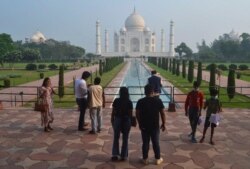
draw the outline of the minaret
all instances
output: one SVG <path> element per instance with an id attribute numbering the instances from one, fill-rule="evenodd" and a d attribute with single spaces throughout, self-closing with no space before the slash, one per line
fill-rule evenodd
<path id="1" fill-rule="evenodd" d="M 164 39 L 165 35 L 164 31 L 162 28 L 161 30 L 161 52 L 165 52 L 165 37 Z"/>
<path id="2" fill-rule="evenodd" d="M 100 27 L 100 23 L 98 19 L 96 22 L 96 53 L 97 55 L 101 55 L 101 36 Z"/>
<path id="3" fill-rule="evenodd" d="M 105 51 L 106 53 L 109 52 L 109 39 L 108 32 L 109 31 L 105 30 Z"/>
<path id="4" fill-rule="evenodd" d="M 169 55 L 170 57 L 174 57 L 175 56 L 174 43 L 174 23 L 172 20 L 170 23 L 170 35 L 169 50 Z"/>

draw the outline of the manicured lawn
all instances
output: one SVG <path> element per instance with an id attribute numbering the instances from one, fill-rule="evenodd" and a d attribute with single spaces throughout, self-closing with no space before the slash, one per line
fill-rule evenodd
<path id="1" fill-rule="evenodd" d="M 14 86 L 26 83 L 37 80 L 41 79 L 40 78 L 40 72 L 36 71 L 18 70 L 0 70 L 0 77 L 9 77 L 9 75 L 20 76 L 15 78 L 10 78 L 11 83 L 11 86 Z M 44 77 L 47 77 L 52 76 L 58 74 L 59 71 L 57 70 L 51 70 L 43 72 L 44 73 Z M 3 85 L 3 80 L 0 80 L 0 85 Z"/>
<path id="2" fill-rule="evenodd" d="M 152 68 L 156 70 L 165 78 L 184 93 L 187 94 L 192 88 L 192 83 L 189 83 L 187 79 L 183 79 L 181 75 L 179 76 L 173 75 L 171 72 L 167 71 L 164 70 L 154 65 L 149 63 L 148 65 Z M 236 93 L 234 98 L 230 101 L 229 100 L 227 94 L 227 92 L 225 88 L 220 88 L 220 93 L 219 97 L 222 103 L 223 107 L 236 108 L 250 108 L 250 98 L 246 97 L 247 96 L 241 95 Z M 200 88 L 204 93 L 206 98 L 210 97 L 209 94 L 208 86 L 209 86 L 208 82 L 204 81 L 203 80 Z"/>
<path id="3" fill-rule="evenodd" d="M 70 108 L 75 107 L 77 106 L 75 100 L 73 85 L 73 83 L 71 83 L 66 86 L 65 85 L 65 90 L 63 98 L 60 99 L 58 96 L 59 95 L 54 95 L 53 99 L 54 103 L 54 107 L 57 108 Z M 110 71 L 105 73 L 104 72 L 102 76 L 100 76 L 98 73 L 97 76 L 101 77 L 101 84 L 104 88 L 108 85 L 111 81 L 120 71 L 125 64 L 125 63 L 117 65 L 114 69 L 113 69 Z M 29 103 L 24 106 L 31 107 L 34 105 L 34 101 L 33 103 Z M 94 71 L 92 79 L 94 80 L 96 74 Z M 89 77 L 88 82 L 89 85 L 91 82 Z M 57 93 L 58 93 L 57 89 L 56 92 Z"/>

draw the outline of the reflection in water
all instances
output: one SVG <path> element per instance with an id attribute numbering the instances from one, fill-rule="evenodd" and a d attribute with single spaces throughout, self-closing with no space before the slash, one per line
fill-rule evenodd
<path id="1" fill-rule="evenodd" d="M 147 83 L 148 82 L 148 78 L 151 76 L 151 72 L 148 71 L 139 60 L 136 59 L 130 60 L 128 70 L 121 85 L 129 88 L 130 97 L 134 104 L 134 107 L 136 103 L 140 98 L 145 97 L 144 92 L 144 87 Z M 165 107 L 167 108 L 168 106 L 169 98 L 167 95 L 163 95 L 164 92 L 162 90 L 162 94 L 160 97 L 164 103 Z"/>

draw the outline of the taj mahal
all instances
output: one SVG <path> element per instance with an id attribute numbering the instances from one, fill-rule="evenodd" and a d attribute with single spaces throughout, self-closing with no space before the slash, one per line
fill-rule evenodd
<path id="1" fill-rule="evenodd" d="M 99 20 L 96 21 L 96 54 L 106 57 L 113 56 L 129 56 L 133 57 L 142 56 L 154 56 L 171 57 L 175 57 L 174 46 L 174 23 L 172 20 L 170 23 L 169 46 L 169 50 L 167 52 L 166 50 L 165 32 L 161 28 L 160 51 L 157 51 L 157 41 L 156 33 L 151 31 L 149 27 L 146 26 L 144 19 L 134 8 L 134 11 L 129 15 L 125 21 L 125 26 L 122 27 L 119 32 L 114 32 L 114 36 L 113 41 L 114 47 L 113 51 L 110 51 L 109 39 L 109 32 L 105 29 L 104 43 L 104 47 L 102 46 L 101 25 Z"/>

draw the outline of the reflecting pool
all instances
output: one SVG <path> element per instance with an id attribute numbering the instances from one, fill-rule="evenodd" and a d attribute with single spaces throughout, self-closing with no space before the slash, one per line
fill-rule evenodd
<path id="1" fill-rule="evenodd" d="M 145 67 L 140 61 L 136 59 L 133 59 L 129 61 L 129 64 L 127 72 L 121 85 L 121 86 L 125 86 L 129 88 L 130 99 L 134 102 L 133 103 L 135 108 L 136 103 L 140 98 L 145 97 L 144 92 L 144 87 L 147 83 L 148 82 L 148 78 L 151 76 L 151 72 L 147 69 Z M 164 104 L 165 108 L 167 108 L 170 101 L 169 95 L 168 94 L 164 88 L 162 88 L 162 91 L 160 97 Z"/>

